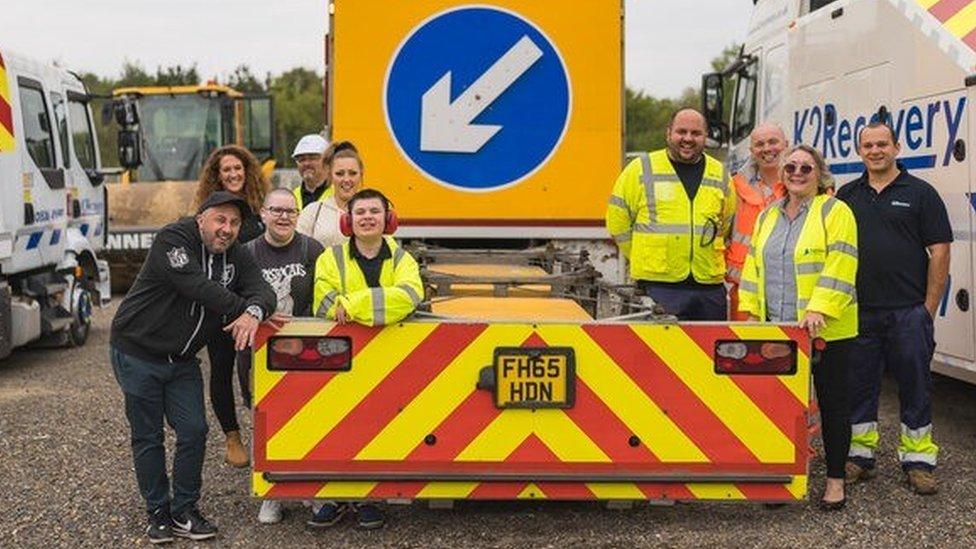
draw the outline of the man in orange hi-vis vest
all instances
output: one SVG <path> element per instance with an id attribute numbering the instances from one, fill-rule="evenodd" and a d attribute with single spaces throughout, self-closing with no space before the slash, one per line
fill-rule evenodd
<path id="1" fill-rule="evenodd" d="M 765 123 L 756 127 L 752 132 L 750 138 L 750 157 L 740 171 L 733 176 L 732 181 L 736 192 L 737 200 L 730 240 L 726 248 L 725 257 L 727 266 L 726 281 L 730 283 L 729 294 L 730 320 L 748 320 L 748 314 L 738 311 L 738 289 L 743 264 L 747 254 L 756 218 L 765 207 L 785 194 L 785 187 L 779 179 L 779 172 L 782 154 L 788 145 L 783 131 L 777 124 Z"/>

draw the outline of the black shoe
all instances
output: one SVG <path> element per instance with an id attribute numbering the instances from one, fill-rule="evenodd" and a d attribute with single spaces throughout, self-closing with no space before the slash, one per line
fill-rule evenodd
<path id="1" fill-rule="evenodd" d="M 149 523 L 146 529 L 146 534 L 149 542 L 153 544 L 160 544 L 174 542 L 172 518 L 168 507 L 161 507 L 149 515 Z"/>
<path id="2" fill-rule="evenodd" d="M 324 528 L 332 526 L 340 521 L 349 509 L 349 505 L 345 503 L 337 503 L 329 501 L 324 503 L 313 515 L 312 518 L 306 521 L 306 525 L 311 528 Z"/>
<path id="3" fill-rule="evenodd" d="M 193 507 L 177 515 L 173 515 L 173 533 L 177 536 L 199 541 L 215 537 L 217 532 L 217 528 L 201 515 L 198 509 Z"/>
<path id="4" fill-rule="evenodd" d="M 836 511 L 840 511 L 845 507 L 846 503 L 846 496 L 840 500 L 831 502 L 826 501 L 822 499 L 819 501 L 819 505 L 820 510 L 828 512 Z"/>
<path id="5" fill-rule="evenodd" d="M 376 505 L 368 504 L 361 504 L 356 506 L 357 523 L 360 528 L 367 529 L 375 529 L 380 528 L 384 525 L 385 521 L 383 514 Z"/>

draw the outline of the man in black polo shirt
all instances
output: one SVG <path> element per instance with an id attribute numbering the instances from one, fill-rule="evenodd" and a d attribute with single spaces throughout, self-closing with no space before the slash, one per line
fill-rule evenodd
<path id="1" fill-rule="evenodd" d="M 883 369 L 888 368 L 896 378 L 899 388 L 901 427 L 899 458 L 913 490 L 920 494 L 933 494 L 938 490 L 934 472 L 938 449 L 932 438 L 930 390 L 930 364 L 934 352 L 933 319 L 945 288 L 949 265 L 949 244 L 953 238 L 944 202 L 931 185 L 912 175 L 895 161 L 900 149 L 894 133 L 888 125 L 878 122 L 866 126 L 859 135 L 858 152 L 867 169 L 863 175 L 840 189 L 836 196 L 852 207 L 858 226 L 859 268 L 856 287 L 859 305 L 859 333 L 851 362 L 852 441 L 847 468 L 847 483 L 874 477 L 875 453 L 878 444 L 877 411 Z"/>

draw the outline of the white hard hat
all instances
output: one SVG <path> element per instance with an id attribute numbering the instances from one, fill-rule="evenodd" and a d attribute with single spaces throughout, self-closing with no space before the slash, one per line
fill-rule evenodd
<path id="1" fill-rule="evenodd" d="M 300 155 L 309 154 L 324 154 L 328 146 L 328 142 L 319 134 L 309 134 L 302 137 L 297 143 L 293 152 L 292 157 L 295 158 Z"/>

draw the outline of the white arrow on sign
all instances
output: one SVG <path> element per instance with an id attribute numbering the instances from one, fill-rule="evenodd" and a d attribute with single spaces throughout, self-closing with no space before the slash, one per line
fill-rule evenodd
<path id="1" fill-rule="evenodd" d="M 422 103 L 420 151 L 436 152 L 475 153 L 503 127 L 496 125 L 472 125 L 472 121 L 490 105 L 537 61 L 542 57 L 543 53 L 528 36 L 523 36 L 501 57 L 452 103 L 450 99 L 451 74 L 450 70 L 423 94 Z"/>

